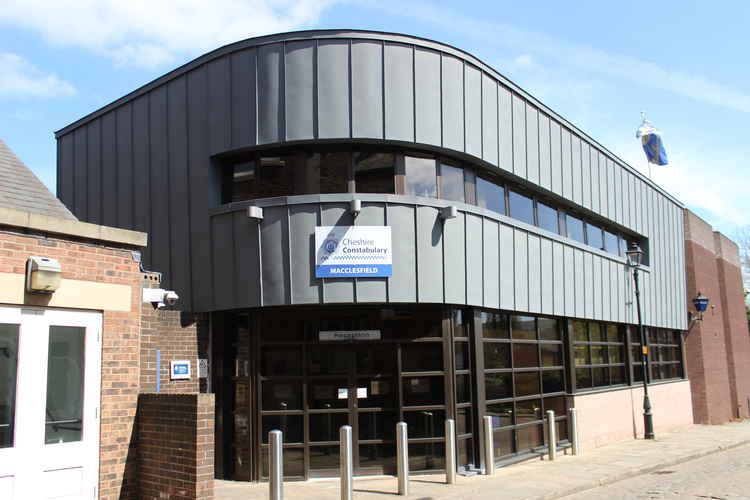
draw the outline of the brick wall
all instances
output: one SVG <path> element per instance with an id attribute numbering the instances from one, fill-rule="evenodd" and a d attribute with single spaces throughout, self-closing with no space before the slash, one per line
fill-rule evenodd
<path id="1" fill-rule="evenodd" d="M 213 499 L 214 443 L 214 398 L 212 394 L 161 394 L 140 394 L 138 409 L 138 434 L 139 438 L 138 457 L 139 498 L 144 500 L 159 499 L 181 500 L 186 499 Z"/>
<path id="2" fill-rule="evenodd" d="M 47 236 L 43 234 L 27 234 L 16 231 L 9 227 L 0 227 L 0 273 L 24 274 L 25 263 L 29 256 L 38 255 L 56 259 L 60 262 L 64 279 L 120 284 L 132 287 L 131 311 L 103 311 L 102 345 L 100 462 L 99 499 L 115 499 L 134 495 L 135 452 L 133 431 L 139 388 L 139 368 L 138 339 L 140 324 L 142 274 L 129 249 L 117 248 L 89 241 Z"/>
<path id="3" fill-rule="evenodd" d="M 730 394 L 732 405 L 731 410 L 734 417 L 739 418 L 750 418 L 750 336 L 746 319 L 744 299 L 744 292 L 739 257 L 739 250 L 737 245 L 720 233 L 715 233 L 716 241 L 718 278 L 721 291 L 721 311 L 724 319 L 727 356 L 727 364 L 729 371 Z"/>
<path id="4" fill-rule="evenodd" d="M 156 350 L 160 351 L 161 360 L 160 373 L 160 391 L 166 393 L 196 393 L 199 389 L 198 366 L 198 343 L 197 326 L 200 316 L 178 311 L 162 309 L 153 309 L 150 305 L 144 304 L 141 322 L 142 326 L 141 331 L 140 356 L 141 367 L 140 384 L 142 392 L 156 392 Z M 189 360 L 191 364 L 191 380 L 170 380 L 170 364 L 171 360 Z"/>
<path id="5" fill-rule="evenodd" d="M 750 344 L 745 317 L 740 273 L 736 246 L 724 236 L 714 232 L 711 226 L 691 212 L 686 210 L 684 216 L 686 242 L 686 267 L 688 310 L 694 311 L 692 300 L 700 291 L 711 300 L 702 320 L 692 324 L 685 341 L 687 370 L 691 381 L 694 419 L 696 423 L 718 424 L 740 416 L 748 416 L 747 399 L 750 395 Z"/>

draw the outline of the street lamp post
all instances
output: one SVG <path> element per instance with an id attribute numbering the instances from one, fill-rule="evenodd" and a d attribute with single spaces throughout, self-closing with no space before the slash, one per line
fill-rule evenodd
<path id="1" fill-rule="evenodd" d="M 648 369 L 647 365 L 648 349 L 642 320 L 640 300 L 640 294 L 638 272 L 643 252 L 638 245 L 634 243 L 626 252 L 629 267 L 633 269 L 633 277 L 634 281 L 639 335 L 641 346 L 641 358 L 643 377 L 644 399 L 643 403 L 645 439 L 654 439 L 653 420 L 652 409 L 648 393 Z"/>

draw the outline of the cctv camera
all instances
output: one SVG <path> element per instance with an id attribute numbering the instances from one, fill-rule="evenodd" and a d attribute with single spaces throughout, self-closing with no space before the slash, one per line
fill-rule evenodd
<path id="1" fill-rule="evenodd" d="M 167 305 L 171 306 L 175 305 L 179 297 L 174 291 L 170 290 L 165 292 L 163 300 Z"/>

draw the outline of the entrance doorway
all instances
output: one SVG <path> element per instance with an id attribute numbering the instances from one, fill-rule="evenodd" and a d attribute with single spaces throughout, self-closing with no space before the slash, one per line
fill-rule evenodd
<path id="1" fill-rule="evenodd" d="M 20 500 L 49 498 L 73 500 L 97 497 L 99 428 L 99 413 L 101 345 L 100 341 L 101 313 L 0 307 L 0 498 Z"/>
<path id="2" fill-rule="evenodd" d="M 390 474 L 395 473 L 395 426 L 398 414 L 397 381 L 397 353 L 395 345 L 315 345 L 308 348 L 308 373 L 307 382 L 309 430 L 309 469 L 311 477 L 337 476 L 339 472 L 339 428 L 349 424 L 352 428 L 355 475 Z"/>

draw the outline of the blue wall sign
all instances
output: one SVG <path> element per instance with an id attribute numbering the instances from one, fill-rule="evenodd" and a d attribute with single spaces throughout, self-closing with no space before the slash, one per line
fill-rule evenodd
<path id="1" fill-rule="evenodd" d="M 322 278 L 383 277 L 392 277 L 392 263 L 391 230 L 390 226 L 323 226 L 315 228 L 316 262 L 315 277 Z"/>

